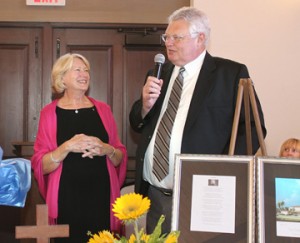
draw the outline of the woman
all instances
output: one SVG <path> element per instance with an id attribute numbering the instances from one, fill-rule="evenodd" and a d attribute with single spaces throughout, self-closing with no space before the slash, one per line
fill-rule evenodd
<path id="1" fill-rule="evenodd" d="M 300 143 L 299 139 L 293 138 L 291 138 L 287 140 L 281 145 L 281 147 L 279 155 L 281 157 L 296 158 L 300 158 Z"/>
<path id="2" fill-rule="evenodd" d="M 120 189 L 125 179 L 127 160 L 127 152 L 125 147 L 120 141 L 115 121 L 109 106 L 86 95 L 90 82 L 90 65 L 87 59 L 79 54 L 65 54 L 58 59 L 52 68 L 52 88 L 54 93 L 61 94 L 61 98 L 54 100 L 41 110 L 38 132 L 34 146 L 34 154 L 32 158 L 32 167 L 42 195 L 45 199 L 49 209 L 49 216 L 51 224 L 70 224 L 70 237 L 58 239 L 54 242 L 63 242 L 82 243 L 88 241 L 87 232 L 96 233 L 101 230 L 109 230 L 120 233 L 121 224 L 111 211 L 112 204 L 120 194 Z"/>

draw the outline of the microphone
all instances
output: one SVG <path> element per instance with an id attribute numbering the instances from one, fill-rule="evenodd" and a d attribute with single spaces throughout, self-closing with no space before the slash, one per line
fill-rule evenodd
<path id="1" fill-rule="evenodd" d="M 155 65 L 153 73 L 153 76 L 159 79 L 160 77 L 162 64 L 165 62 L 165 56 L 163 54 L 159 53 L 160 54 L 156 54 L 154 58 Z"/>

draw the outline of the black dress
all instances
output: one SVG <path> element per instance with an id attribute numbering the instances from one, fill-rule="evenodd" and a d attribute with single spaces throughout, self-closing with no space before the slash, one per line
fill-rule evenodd
<path id="1" fill-rule="evenodd" d="M 82 158 L 80 153 L 69 153 L 63 162 L 62 174 L 60 179 L 58 199 L 58 224 L 69 224 L 70 230 L 70 237 L 55 239 L 55 243 L 64 243 L 68 242 L 77 243 L 83 243 L 88 242 L 87 232 L 96 233 L 102 230 L 110 230 L 110 187 L 109 176 L 106 164 L 106 156 L 97 156 L 92 159 L 88 158 Z M 66 110 L 58 107 L 56 108 L 57 118 L 57 143 L 60 145 L 77 134 L 84 134 L 97 137 L 107 144 L 108 140 L 108 135 L 98 114 L 95 107 L 75 110 Z"/>

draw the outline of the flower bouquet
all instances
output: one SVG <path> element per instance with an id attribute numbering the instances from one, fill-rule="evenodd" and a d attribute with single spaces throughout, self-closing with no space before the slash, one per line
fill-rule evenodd
<path id="1" fill-rule="evenodd" d="M 173 231 L 168 234 L 161 234 L 161 226 L 165 219 L 163 215 L 160 218 L 152 234 L 146 234 L 143 228 L 138 230 L 138 221 L 141 217 L 145 216 L 148 211 L 150 207 L 150 200 L 146 197 L 143 198 L 142 195 L 134 193 L 129 193 L 117 198 L 113 206 L 113 211 L 116 217 L 121 220 L 125 224 L 133 224 L 134 229 L 134 233 L 127 240 L 124 236 L 120 237 L 111 233 L 111 232 L 105 230 L 93 235 L 90 232 L 88 233 L 91 237 L 87 243 L 177 243 L 180 232 L 178 231 Z"/>

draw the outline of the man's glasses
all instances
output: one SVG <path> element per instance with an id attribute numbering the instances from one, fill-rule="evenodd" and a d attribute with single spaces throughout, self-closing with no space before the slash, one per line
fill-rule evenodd
<path id="1" fill-rule="evenodd" d="M 169 41 L 175 42 L 179 42 L 183 40 L 187 37 L 190 36 L 191 38 L 195 38 L 196 37 L 198 33 L 191 33 L 193 34 L 179 35 L 174 35 L 162 34 L 161 37 L 164 42 Z"/>

